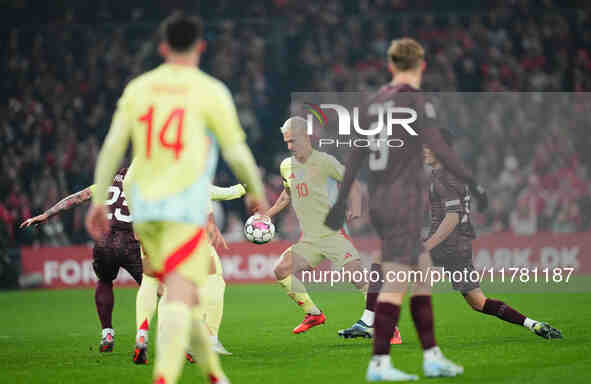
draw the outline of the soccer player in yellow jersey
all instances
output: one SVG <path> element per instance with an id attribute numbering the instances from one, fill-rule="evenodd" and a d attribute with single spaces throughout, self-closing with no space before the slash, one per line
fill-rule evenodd
<path id="1" fill-rule="evenodd" d="M 131 173 L 126 176 L 129 187 L 127 197 L 134 220 L 133 226 L 146 252 L 146 264 L 167 287 L 168 302 L 161 309 L 162 334 L 158 337 L 156 359 L 154 369 L 154 384 L 175 384 L 181 372 L 185 351 L 190 344 L 199 357 L 200 365 L 210 382 L 227 383 L 227 379 L 221 368 L 217 355 L 211 350 L 206 328 L 201 315 L 199 290 L 207 278 L 211 259 L 204 227 L 207 219 L 208 189 L 217 160 L 218 144 L 226 161 L 240 180 L 250 187 L 245 201 L 250 211 L 267 209 L 262 182 L 252 155 L 246 143 L 230 93 L 222 83 L 200 71 L 197 67 L 204 44 L 202 22 L 197 18 L 177 13 L 164 20 L 161 30 L 163 39 L 159 46 L 159 51 L 165 59 L 165 63 L 131 81 L 126 87 L 118 103 L 109 132 L 99 156 L 95 173 L 96 193 L 86 219 L 86 228 L 93 238 L 99 239 L 109 230 L 104 203 L 110 181 L 131 139 L 133 143 L 134 165 Z"/>
<path id="2" fill-rule="evenodd" d="M 304 332 L 312 327 L 325 323 L 325 317 L 309 296 L 303 284 L 296 276 L 300 271 L 316 267 L 323 259 L 329 259 L 336 269 L 354 272 L 361 269 L 359 254 L 344 230 L 334 231 L 323 224 L 324 218 L 338 195 L 338 184 L 341 180 L 345 170 L 343 165 L 333 156 L 313 149 L 310 139 L 306 132 L 306 120 L 300 117 L 292 117 L 285 122 L 281 129 L 284 139 L 292 155 L 281 162 L 280 171 L 285 189 L 271 208 L 265 214 L 271 218 L 292 203 L 301 228 L 302 235 L 299 241 L 284 252 L 274 270 L 275 275 L 280 285 L 286 290 L 288 294 L 306 313 L 305 319 L 292 332 L 296 334 Z M 352 192 L 348 218 L 352 219 L 361 216 L 361 195 L 358 183 Z M 352 282 L 365 294 L 367 289 L 367 284 L 364 280 Z"/>
<path id="3" fill-rule="evenodd" d="M 209 250 L 213 259 L 203 291 L 204 304 L 201 308 L 203 312 L 203 316 L 209 332 L 212 346 L 217 353 L 226 355 L 230 354 L 221 343 L 218 338 L 218 334 L 223 315 L 225 283 L 222 273 L 222 265 L 215 246 L 228 248 L 216 225 L 213 216 L 213 208 L 211 200 L 230 200 L 242 197 L 246 192 L 244 186 L 238 184 L 227 188 L 211 185 L 209 189 L 210 194 L 210 204 L 207 230 L 210 241 Z M 147 364 L 147 356 L 148 334 L 150 324 L 157 307 L 157 296 L 160 283 L 157 278 L 143 274 L 142 282 L 138 291 L 136 301 L 136 324 L 137 328 L 136 343 L 133 360 L 137 364 Z M 187 359 L 192 360 L 192 356 L 188 354 Z M 161 305 L 166 301 L 161 300 Z"/>
<path id="4" fill-rule="evenodd" d="M 110 188 L 110 197 L 104 204 L 110 208 L 111 232 L 104 240 L 104 245 L 97 244 L 93 249 L 93 268 L 98 279 L 95 297 L 97 311 L 103 330 L 99 351 L 108 352 L 113 350 L 115 331 L 112 327 L 112 316 L 114 300 L 112 280 L 116 278 L 120 267 L 126 269 L 138 283 L 141 281 L 136 300 L 137 343 L 133 361 L 138 364 L 148 363 L 146 353 L 148 337 L 147 333 L 149 324 L 157 308 L 157 293 L 160 282 L 155 278 L 142 273 L 140 254 L 140 248 L 132 233 L 132 217 L 127 210 L 127 202 L 123 191 L 122 180 L 128 169 L 123 167 L 117 174 Z M 230 354 L 217 338 L 223 314 L 225 283 L 223 279 L 221 262 L 215 249 L 216 245 L 228 248 L 214 221 L 211 206 L 207 226 L 210 243 L 209 247 L 213 262 L 204 289 L 203 295 L 205 302 L 203 315 L 209 332 L 213 350 L 220 354 Z M 92 185 L 80 191 L 66 197 L 41 214 L 28 219 L 21 224 L 21 228 L 43 224 L 53 216 L 77 206 L 92 198 L 96 185 Z M 238 184 L 230 187 L 219 187 L 212 184 L 209 188 L 211 200 L 229 200 L 241 197 L 247 192 L 242 185 Z"/>

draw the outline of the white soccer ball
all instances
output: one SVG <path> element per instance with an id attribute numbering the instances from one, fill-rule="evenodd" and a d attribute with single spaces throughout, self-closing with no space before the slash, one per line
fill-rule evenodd
<path id="1" fill-rule="evenodd" d="M 252 242 L 256 244 L 264 244 L 272 240 L 274 236 L 275 232 L 275 227 L 271 220 L 268 216 L 260 215 L 253 215 L 246 220 L 244 227 L 244 233 L 248 241 Z"/>

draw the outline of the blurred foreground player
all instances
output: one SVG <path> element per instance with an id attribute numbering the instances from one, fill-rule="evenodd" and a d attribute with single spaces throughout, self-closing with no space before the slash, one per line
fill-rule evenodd
<path id="1" fill-rule="evenodd" d="M 128 168 L 121 168 L 115 176 L 109 190 L 109 198 L 103 203 L 109 208 L 108 219 L 111 223 L 108 235 L 96 243 L 93 249 L 93 268 L 98 279 L 95 291 L 95 302 L 99 319 L 102 327 L 102 334 L 99 348 L 100 352 L 113 352 L 115 332 L 112 325 L 112 316 L 114 305 L 113 281 L 117 276 L 120 268 L 126 269 L 138 284 L 142 284 L 142 265 L 140 253 L 140 246 L 133 233 L 132 220 L 123 191 L 122 183 Z M 43 213 L 27 220 L 21 224 L 20 228 L 41 224 L 61 212 L 72 208 L 92 198 L 97 186 L 93 185 L 63 199 Z"/>
<path id="2" fill-rule="evenodd" d="M 463 373 L 463 368 L 446 359 L 437 346 L 434 334 L 434 324 L 431 297 L 431 284 L 426 273 L 432 264 L 430 256 L 423 248 L 420 236 L 423 214 L 423 144 L 428 144 L 451 172 L 478 192 L 475 196 L 482 200 L 482 206 L 486 206 L 486 196 L 481 187 L 477 187 L 473 177 L 443 140 L 437 126 L 434 108 L 420 92 L 422 74 L 426 66 L 423 47 L 412 39 L 405 38 L 393 41 L 388 51 L 389 61 L 388 66 L 393 75 L 393 81 L 381 88 L 371 101 L 368 108 L 393 105 L 411 108 L 417 113 L 417 119 L 412 126 L 417 136 L 402 128 L 392 132 L 405 142 L 403 148 L 391 148 L 374 136 L 370 147 L 353 150 L 348 158 L 345 175 L 338 199 L 325 220 L 331 228 L 338 228 L 343 224 L 347 195 L 357 173 L 369 156 L 369 171 L 370 217 L 382 241 L 382 266 L 385 274 L 390 271 L 401 272 L 420 271 L 424 278 L 416 282 L 410 301 L 410 311 L 424 352 L 423 369 L 426 377 L 455 376 Z M 373 356 L 369 365 L 366 376 L 368 381 L 396 381 L 417 380 L 418 376 L 405 373 L 393 367 L 390 358 L 390 340 L 399 319 L 402 302 L 408 283 L 386 280 L 377 299 Z"/>
<path id="3" fill-rule="evenodd" d="M 95 176 L 97 188 L 92 205 L 86 219 L 87 230 L 96 240 L 101 239 L 109 229 L 103 202 L 106 196 L 108 184 L 131 139 L 133 143 L 134 167 L 125 179 L 131 192 L 127 196 L 134 219 L 133 227 L 147 253 L 143 264 L 146 271 L 157 276 L 166 285 L 168 302 L 160 308 L 163 335 L 157 339 L 157 351 L 154 372 L 154 384 L 175 384 L 180 376 L 185 352 L 190 344 L 198 356 L 201 367 L 209 382 L 224 383 L 230 382 L 222 370 L 218 357 L 210 348 L 207 329 L 203 323 L 199 290 L 205 283 L 210 265 L 210 259 L 205 228 L 207 217 L 208 189 L 217 161 L 219 143 L 224 158 L 241 181 L 249 186 L 247 205 L 251 210 L 268 208 L 264 198 L 262 182 L 252 155 L 246 143 L 230 93 L 222 83 L 199 70 L 197 66 L 204 46 L 202 22 L 198 18 L 175 13 L 163 22 L 161 29 L 163 39 L 159 46 L 159 51 L 165 59 L 165 63 L 131 81 L 126 87 L 118 103 L 109 132 L 99 155 Z"/>
<path id="4" fill-rule="evenodd" d="M 431 212 L 431 222 L 429 238 L 425 242 L 425 249 L 430 252 L 434 266 L 443 266 L 448 272 L 460 271 L 469 273 L 475 271 L 472 261 L 472 241 L 476 236 L 470 220 L 470 192 L 468 187 L 444 169 L 441 163 L 429 148 L 425 146 L 424 151 L 425 164 L 433 168 L 430 178 L 429 197 Z M 561 332 L 548 324 L 530 319 L 502 301 L 497 300 L 486 297 L 480 288 L 479 281 L 468 280 L 464 281 L 452 281 L 453 288 L 462 293 L 467 304 L 480 313 L 494 316 L 511 323 L 524 326 L 536 334 L 547 339 L 562 338 Z M 446 142 L 451 146 L 451 134 L 446 130 L 442 130 L 442 134 Z"/>
<path id="5" fill-rule="evenodd" d="M 213 215 L 213 207 L 210 202 L 207 231 L 210 242 L 209 249 L 212 260 L 212 265 L 203 290 L 204 306 L 199 307 L 203 310 L 203 317 L 209 331 L 211 344 L 215 352 L 226 355 L 230 354 L 219 340 L 218 335 L 223 315 L 225 283 L 223 278 L 221 261 L 215 247 L 229 248 L 215 223 Z M 157 278 L 144 274 L 136 298 L 136 324 L 137 328 L 136 343 L 133 358 L 135 364 L 147 364 L 148 332 L 158 304 L 157 298 L 160 282 Z M 230 187 L 219 187 L 211 185 L 209 188 L 210 200 L 230 200 L 242 197 L 247 192 L 242 185 L 238 184 Z M 193 356 L 188 353 L 187 358 L 193 362 Z M 159 304 L 161 305 L 165 303 L 164 295 Z"/>

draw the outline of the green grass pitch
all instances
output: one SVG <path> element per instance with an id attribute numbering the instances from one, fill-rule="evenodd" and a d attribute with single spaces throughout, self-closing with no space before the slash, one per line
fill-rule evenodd
<path id="1" fill-rule="evenodd" d="M 277 285 L 229 285 L 226 291 L 225 314 L 220 336 L 224 344 L 235 355 L 222 358 L 223 366 L 233 383 L 362 383 L 372 347 L 369 340 L 341 340 L 336 333 L 338 329 L 350 326 L 361 314 L 363 302 L 360 293 L 342 288 L 318 288 L 311 290 L 312 296 L 327 315 L 327 323 L 302 335 L 292 335 L 291 330 L 304 318 L 300 309 L 292 303 Z M 429 379 L 428 383 L 587 383 L 591 382 L 591 293 L 561 292 L 514 293 L 500 292 L 490 296 L 503 300 L 532 318 L 547 321 L 563 331 L 566 339 L 549 341 L 540 338 L 523 328 L 471 311 L 457 292 L 435 293 L 434 300 L 437 340 L 444 353 L 465 367 L 465 375 L 449 379 Z M 135 332 L 135 289 L 116 289 L 114 323 L 116 343 L 114 353 L 100 354 L 97 350 L 100 332 L 92 290 L 37 291 L 0 293 L 0 383 L 150 383 L 154 353 L 151 345 L 149 366 L 134 366 L 131 361 Z M 422 354 L 406 305 L 401 316 L 400 326 L 404 345 L 393 346 L 391 354 L 395 366 L 412 373 L 421 373 Z M 186 364 L 181 383 L 204 383 L 198 366 Z"/>

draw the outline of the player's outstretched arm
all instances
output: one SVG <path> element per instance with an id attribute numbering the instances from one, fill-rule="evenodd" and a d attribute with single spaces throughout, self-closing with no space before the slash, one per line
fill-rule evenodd
<path id="1" fill-rule="evenodd" d="M 434 234 L 425 241 L 425 245 L 426 251 L 430 251 L 437 246 L 447 238 L 453 231 L 459 222 L 459 214 L 455 212 L 448 212 Z"/>
<path id="2" fill-rule="evenodd" d="M 216 224 L 213 213 L 210 212 L 208 216 L 207 231 L 210 243 L 214 248 L 218 249 L 222 248 L 229 249 L 229 248 L 224 238 Z"/>
<path id="3" fill-rule="evenodd" d="M 446 144 L 442 137 L 439 129 L 434 126 L 424 130 L 423 134 L 419 136 L 423 138 L 423 143 L 427 145 L 435 154 L 437 158 L 441 161 L 446 169 L 460 180 L 468 185 L 472 193 L 478 202 L 478 206 L 480 210 L 485 210 L 488 205 L 488 198 L 486 192 L 482 186 L 478 185 L 472 173 L 464 166 L 462 162 L 452 149 Z"/>
<path id="4" fill-rule="evenodd" d="M 232 97 L 227 87 L 220 82 L 212 87 L 210 96 L 207 100 L 209 104 L 207 111 L 208 126 L 214 134 L 220 147 L 222 156 L 241 183 L 248 185 L 246 200 L 247 207 L 251 211 L 265 211 L 269 208 L 265 197 L 263 183 L 257 166 L 252 153 L 245 141 L 245 134 L 241 127 Z"/>
<path id="5" fill-rule="evenodd" d="M 338 230 L 344 225 L 346 210 L 346 203 L 351 189 L 356 177 L 368 154 L 368 151 L 359 149 L 360 150 L 353 150 L 346 162 L 346 168 L 345 172 L 337 200 L 329 212 L 325 220 L 325 225 L 334 230 Z"/>
<path id="6" fill-rule="evenodd" d="M 209 189 L 209 193 L 211 200 L 217 201 L 222 200 L 231 200 L 240 198 L 246 194 L 246 188 L 241 184 L 237 184 L 230 187 L 221 187 L 213 185 L 210 185 Z"/>
<path id="7" fill-rule="evenodd" d="M 88 200 L 92 197 L 92 186 L 84 189 L 80 191 L 70 195 L 61 200 L 53 206 L 41 214 L 26 220 L 20 225 L 20 229 L 28 227 L 31 225 L 38 225 L 43 223 L 50 218 L 63 211 L 68 210 Z"/>
<path id="8" fill-rule="evenodd" d="M 352 185 L 350 194 L 349 199 L 349 207 L 346 213 L 346 220 L 349 221 L 356 219 L 360 217 L 362 212 L 362 198 L 361 187 L 358 181 L 356 179 Z"/>
<path id="9" fill-rule="evenodd" d="M 271 208 L 267 210 L 264 214 L 270 218 L 274 217 L 278 214 L 290 204 L 290 199 L 291 201 L 290 195 L 287 189 L 284 189 L 275 202 Z"/>

